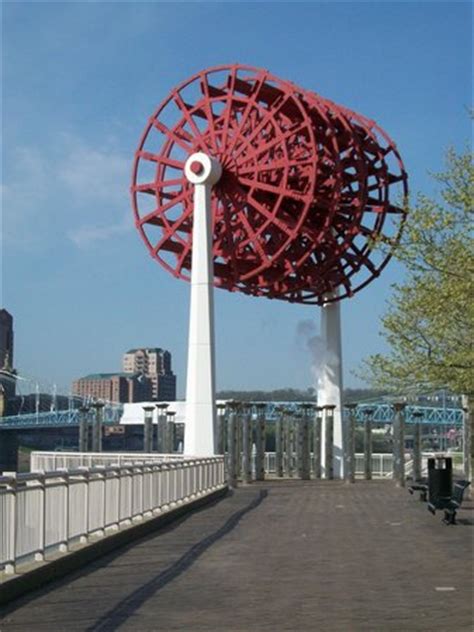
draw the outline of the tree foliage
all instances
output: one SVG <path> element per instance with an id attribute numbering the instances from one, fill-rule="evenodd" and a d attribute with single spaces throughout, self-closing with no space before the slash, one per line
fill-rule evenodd
<path id="1" fill-rule="evenodd" d="M 471 152 L 458 153 L 452 149 L 446 153 L 446 171 L 432 176 L 438 182 L 439 192 L 435 199 L 419 194 L 413 206 L 408 207 L 409 215 L 402 239 L 395 256 L 408 268 L 405 282 L 393 286 L 394 290 L 386 315 L 382 319 L 382 334 L 388 342 L 390 352 L 386 355 L 373 355 L 365 361 L 365 377 L 375 385 L 398 391 L 447 388 L 456 393 L 474 394 L 472 372 L 474 361 L 472 338 L 474 246 L 472 231 L 474 187 L 474 171 Z"/>

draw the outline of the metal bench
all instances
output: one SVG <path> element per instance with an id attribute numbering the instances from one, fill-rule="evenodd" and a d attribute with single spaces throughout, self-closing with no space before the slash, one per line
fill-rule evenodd
<path id="1" fill-rule="evenodd" d="M 462 504 L 465 491 L 470 484 L 470 481 L 464 480 L 460 481 L 456 481 L 453 486 L 453 492 L 451 497 L 439 497 L 435 498 L 428 503 L 428 510 L 434 515 L 438 509 L 444 511 L 444 515 L 443 522 L 448 525 L 456 525 L 456 513 Z"/>
<path id="2" fill-rule="evenodd" d="M 408 490 L 411 495 L 413 495 L 415 491 L 421 492 L 420 493 L 419 500 L 425 503 L 428 499 L 428 484 L 426 483 L 417 483 L 408 487 Z"/>

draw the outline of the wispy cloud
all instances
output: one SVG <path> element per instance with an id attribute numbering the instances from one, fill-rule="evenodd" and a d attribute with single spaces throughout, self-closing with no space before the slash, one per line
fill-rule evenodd
<path id="1" fill-rule="evenodd" d="M 7 177 L 2 188 L 2 203 L 4 214 L 4 241 L 17 246 L 40 247 L 61 236 L 65 237 L 81 248 L 94 242 L 103 242 L 124 233 L 131 228 L 133 222 L 126 220 L 129 213 L 127 192 L 130 168 L 130 162 L 113 138 L 108 139 L 99 146 L 95 146 L 74 135 L 68 134 L 58 134 L 47 147 L 22 146 L 13 149 L 5 159 Z"/>
<path id="2" fill-rule="evenodd" d="M 129 232 L 132 228 L 133 224 L 132 219 L 130 214 L 126 214 L 119 223 L 107 225 L 85 225 L 73 230 L 67 232 L 67 236 L 78 248 L 85 248 L 97 242 L 102 242 L 122 234 Z"/>

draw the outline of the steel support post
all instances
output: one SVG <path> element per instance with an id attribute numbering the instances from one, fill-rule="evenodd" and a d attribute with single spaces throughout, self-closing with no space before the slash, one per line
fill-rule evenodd
<path id="1" fill-rule="evenodd" d="M 255 475 L 256 481 L 263 481 L 265 478 L 265 455 L 266 433 L 266 419 L 265 415 L 266 409 L 266 404 L 257 404 L 256 407 L 257 416 L 256 423 L 256 452 Z"/>
<path id="2" fill-rule="evenodd" d="M 404 487 L 405 485 L 405 411 L 406 403 L 395 403 L 394 406 L 395 411 L 394 424 L 394 438 L 393 445 L 394 451 L 393 455 L 394 477 L 397 486 Z"/>
<path id="3" fill-rule="evenodd" d="M 102 452 L 102 426 L 103 418 L 104 402 L 96 402 L 92 404 L 92 408 L 94 408 L 95 412 L 92 429 L 92 452 Z"/>
<path id="4" fill-rule="evenodd" d="M 229 487 L 233 488 L 237 487 L 237 407 L 235 404 L 230 406 L 230 412 L 228 416 L 228 443 L 227 466 L 227 479 Z"/>
<path id="5" fill-rule="evenodd" d="M 157 427 L 157 453 L 166 453 L 166 433 L 167 415 L 166 411 L 169 405 L 170 404 L 160 403 L 155 405 L 158 410 Z M 184 433 L 186 433 L 186 427 L 185 425 Z"/>
<path id="6" fill-rule="evenodd" d="M 373 410 L 367 410 L 365 414 L 364 435 L 364 480 L 372 480 L 372 418 Z"/>
<path id="7" fill-rule="evenodd" d="M 333 468 L 334 464 L 333 454 L 334 438 L 334 413 L 336 406 L 332 405 L 326 405 L 324 408 L 324 448 L 325 446 L 324 455 L 324 470 L 323 474 L 325 479 L 334 479 L 334 474 Z"/>
<path id="8" fill-rule="evenodd" d="M 285 413 L 283 409 L 279 408 L 277 411 L 277 417 L 275 421 L 275 472 L 276 476 L 280 478 L 283 477 L 283 422 Z"/>
<path id="9" fill-rule="evenodd" d="M 216 446 L 216 453 L 220 455 L 224 454 L 225 450 L 225 438 L 226 416 L 226 404 L 218 404 L 217 407 L 216 430 L 215 444 Z"/>
<path id="10" fill-rule="evenodd" d="M 165 434 L 166 448 L 166 453 L 170 454 L 174 453 L 175 449 L 176 431 L 176 426 L 174 421 L 176 413 L 168 410 L 167 413 L 166 430 Z"/>
<path id="11" fill-rule="evenodd" d="M 144 414 L 144 431 L 143 435 L 144 439 L 143 444 L 143 448 L 145 453 L 151 453 L 153 450 L 153 414 L 155 410 L 155 406 L 143 406 Z"/>
<path id="12" fill-rule="evenodd" d="M 463 410 L 463 464 L 464 480 L 472 480 L 472 462 L 473 458 L 472 449 L 472 426 L 471 411 L 469 405 L 469 400 L 467 396 L 463 396 L 462 400 Z M 471 495 L 473 493 L 471 489 Z"/>
<path id="13" fill-rule="evenodd" d="M 89 447 L 89 407 L 85 406 L 81 406 L 79 410 L 79 443 L 78 448 L 80 453 L 87 452 Z"/>
<path id="14" fill-rule="evenodd" d="M 422 427 L 420 421 L 416 421 L 413 425 L 413 478 L 414 482 L 422 480 L 422 461 L 421 438 L 421 431 Z"/>
<path id="15" fill-rule="evenodd" d="M 310 412 L 313 408 L 313 405 L 309 404 L 302 404 L 302 414 L 299 420 L 299 475 L 302 480 L 310 480 L 310 459 L 309 436 L 309 416 Z"/>
<path id="16" fill-rule="evenodd" d="M 320 479 L 322 474 L 321 461 L 321 447 L 322 425 L 322 421 L 323 407 L 316 406 L 313 421 L 313 439 L 312 443 L 313 459 L 313 474 L 315 479 Z"/>
<path id="17" fill-rule="evenodd" d="M 322 461 L 325 469 L 331 469 L 335 478 L 342 479 L 344 475 L 342 413 L 342 356 L 341 333 L 340 300 L 322 305 L 321 311 L 321 337 L 325 345 L 321 378 L 318 385 L 317 400 L 319 406 L 333 406 L 332 422 L 333 426 L 333 442 L 331 449 L 333 463 L 331 468 L 325 468 L 328 461 L 325 452 L 329 445 L 325 435 L 326 423 L 322 428 Z"/>
<path id="18" fill-rule="evenodd" d="M 242 451 L 243 455 L 242 480 L 247 484 L 252 482 L 252 447 L 251 406 L 244 406 L 242 413 Z"/>
<path id="19" fill-rule="evenodd" d="M 292 477 L 293 474 L 292 469 L 292 463 L 293 457 L 292 453 L 293 449 L 292 434 L 292 422 L 293 422 L 290 411 L 286 410 L 285 413 L 283 423 L 284 445 L 284 450 L 283 454 L 284 460 L 284 472 L 287 477 Z"/>
<path id="20" fill-rule="evenodd" d="M 349 483 L 355 483 L 355 430 L 356 412 L 357 404 L 349 404 L 345 406 L 348 411 L 348 418 L 346 438 L 345 449 L 346 454 L 345 455 L 346 466 L 345 475 L 345 480 Z"/>

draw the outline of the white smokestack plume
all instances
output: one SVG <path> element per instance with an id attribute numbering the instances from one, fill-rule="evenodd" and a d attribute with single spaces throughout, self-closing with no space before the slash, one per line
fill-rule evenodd
<path id="1" fill-rule="evenodd" d="M 296 328 L 296 336 L 298 345 L 310 352 L 311 366 L 311 371 L 313 378 L 313 383 L 316 391 L 322 387 L 323 369 L 329 364 L 333 366 L 338 365 L 340 361 L 335 354 L 328 351 L 326 342 L 321 336 L 315 321 L 307 319 L 299 321 Z"/>

